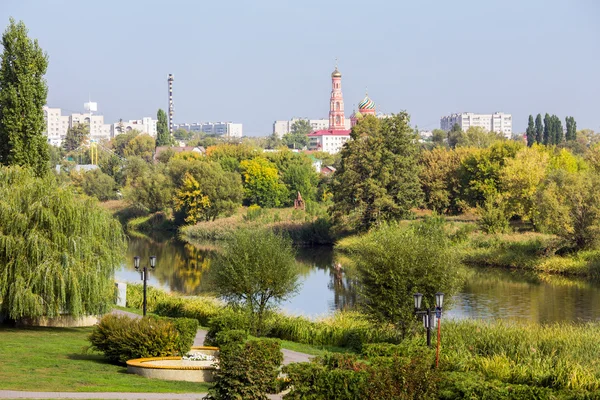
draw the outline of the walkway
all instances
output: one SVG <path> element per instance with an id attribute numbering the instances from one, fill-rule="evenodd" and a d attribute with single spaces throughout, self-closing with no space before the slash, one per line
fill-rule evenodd
<path id="1" fill-rule="evenodd" d="M 308 362 L 312 356 L 307 354 L 294 351 L 286 349 L 281 349 L 284 357 L 283 365 L 298 362 Z M 197 332 L 194 342 L 193 346 L 202 346 L 206 335 L 207 331 L 200 328 Z M 119 310 L 114 309 L 110 313 L 126 315 L 135 318 L 141 318 L 141 316 L 130 312 Z"/>

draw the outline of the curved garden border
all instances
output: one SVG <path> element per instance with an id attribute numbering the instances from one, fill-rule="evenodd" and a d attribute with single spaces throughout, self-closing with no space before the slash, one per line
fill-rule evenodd
<path id="1" fill-rule="evenodd" d="M 127 372 L 137 374 L 149 378 L 168 380 L 199 382 L 212 382 L 214 379 L 214 372 L 217 367 L 210 365 L 187 366 L 179 365 L 157 365 L 151 363 L 158 361 L 181 361 L 182 357 L 175 356 L 173 357 L 156 357 L 133 359 L 127 361 Z M 218 347 L 203 346 L 198 347 L 192 347 L 191 350 L 205 350 L 218 352 Z"/>

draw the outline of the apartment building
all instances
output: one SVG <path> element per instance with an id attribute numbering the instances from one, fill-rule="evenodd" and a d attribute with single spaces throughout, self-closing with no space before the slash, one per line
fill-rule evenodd
<path id="1" fill-rule="evenodd" d="M 503 134 L 505 137 L 510 138 L 512 135 L 512 115 L 500 112 L 498 112 L 491 114 L 484 114 L 466 113 L 457 113 L 441 117 L 440 122 L 440 127 L 442 130 L 449 131 L 456 124 L 458 124 L 464 132 L 471 127 L 482 127 L 487 131 L 491 131 Z"/>

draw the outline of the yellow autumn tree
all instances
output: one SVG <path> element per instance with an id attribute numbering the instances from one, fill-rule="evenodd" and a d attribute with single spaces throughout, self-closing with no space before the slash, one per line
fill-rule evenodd
<path id="1" fill-rule="evenodd" d="M 199 183 L 190 173 L 185 173 L 182 187 L 177 192 L 174 199 L 175 210 L 178 211 L 183 210 L 186 214 L 184 221 L 190 224 L 194 224 L 200 220 L 206 219 L 206 213 L 209 209 L 211 204 L 208 196 L 203 194 Z"/>

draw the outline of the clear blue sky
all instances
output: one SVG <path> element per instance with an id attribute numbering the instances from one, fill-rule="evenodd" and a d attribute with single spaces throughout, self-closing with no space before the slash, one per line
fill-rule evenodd
<path id="1" fill-rule="evenodd" d="M 245 135 L 270 135 L 273 121 L 298 116 L 318 118 L 327 116 L 331 74 L 336 56 L 343 76 L 343 92 L 348 116 L 366 91 L 385 113 L 407 110 L 420 129 L 438 128 L 440 115 L 463 111 L 484 112 L 505 111 L 513 114 L 515 131 L 524 131 L 529 113 L 554 113 L 561 117 L 574 115 L 579 128 L 600 129 L 600 2 L 593 0 L 529 0 L 379 1 L 273 0 L 237 1 L 69 0 L 0 0 L 0 26 L 6 25 L 10 16 L 27 24 L 31 37 L 37 38 L 50 58 L 47 80 L 49 85 L 48 105 L 78 112 L 90 93 L 108 122 L 156 115 L 157 108 L 167 108 L 167 73 L 174 73 L 175 122 L 220 121 L 243 122 Z"/>

